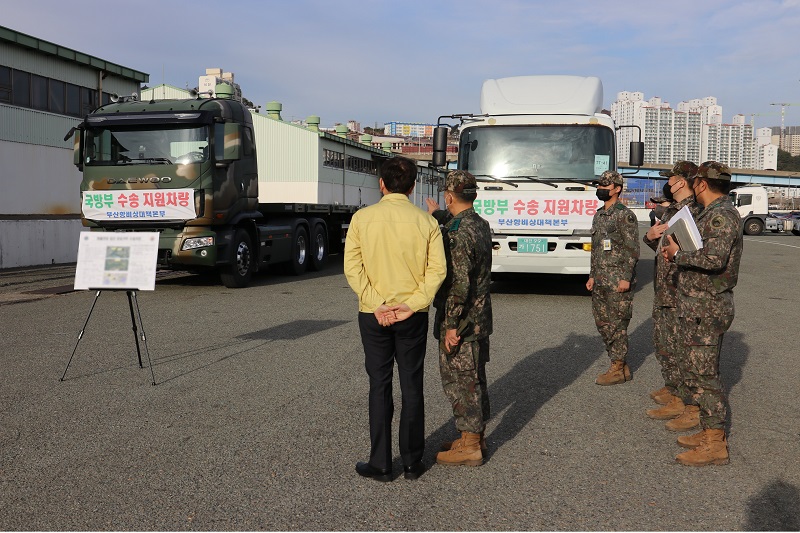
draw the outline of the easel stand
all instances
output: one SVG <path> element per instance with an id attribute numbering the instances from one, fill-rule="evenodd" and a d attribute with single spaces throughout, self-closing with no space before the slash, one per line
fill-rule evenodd
<path id="1" fill-rule="evenodd" d="M 125 290 L 126 292 L 129 305 L 130 314 L 136 345 L 139 367 L 143 368 L 139 338 L 139 331 L 141 331 L 141 339 L 151 372 L 152 385 L 156 385 L 153 369 L 148 350 L 145 333 L 138 304 L 136 293 L 139 292 L 135 289 L 104 289 L 115 291 Z M 89 289 L 97 291 L 92 305 L 82 328 L 80 332 L 76 343 L 60 381 L 64 381 L 68 369 L 77 350 L 79 344 L 82 338 L 96 304 L 103 289 Z M 137 317 L 138 319 L 139 328 L 137 328 Z"/>

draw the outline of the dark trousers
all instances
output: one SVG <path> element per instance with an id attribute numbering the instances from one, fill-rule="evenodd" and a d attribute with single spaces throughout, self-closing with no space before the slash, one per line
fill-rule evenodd
<path id="1" fill-rule="evenodd" d="M 392 448 L 391 431 L 394 409 L 392 389 L 394 362 L 397 361 L 402 400 L 399 428 L 399 449 L 404 465 L 411 465 L 422 459 L 425 443 L 424 402 L 423 377 L 428 327 L 428 312 L 417 312 L 408 319 L 387 327 L 381 326 L 373 314 L 361 312 L 358 319 L 365 356 L 365 367 L 370 381 L 369 400 L 369 413 L 371 448 L 370 464 L 377 469 L 389 469 L 392 465 Z"/>

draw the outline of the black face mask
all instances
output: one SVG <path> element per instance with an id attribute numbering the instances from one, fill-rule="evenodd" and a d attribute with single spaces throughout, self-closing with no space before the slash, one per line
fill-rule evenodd
<path id="1" fill-rule="evenodd" d="M 606 201 L 610 200 L 611 196 L 611 191 L 607 189 L 597 189 L 596 191 L 596 195 L 598 199 L 605 202 Z"/>
<path id="2" fill-rule="evenodd" d="M 668 182 L 664 184 L 663 191 L 663 196 L 672 203 L 674 201 L 674 197 L 672 191 L 671 192 L 671 187 Z"/>

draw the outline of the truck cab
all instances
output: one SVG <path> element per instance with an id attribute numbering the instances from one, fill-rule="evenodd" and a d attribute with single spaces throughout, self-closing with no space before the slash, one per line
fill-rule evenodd
<path id="1" fill-rule="evenodd" d="M 760 186 L 744 186 L 731 190 L 729 194 L 732 202 L 742 218 L 743 224 L 743 232 L 747 235 L 761 235 L 765 228 L 768 211 L 768 195 L 766 189 Z"/>

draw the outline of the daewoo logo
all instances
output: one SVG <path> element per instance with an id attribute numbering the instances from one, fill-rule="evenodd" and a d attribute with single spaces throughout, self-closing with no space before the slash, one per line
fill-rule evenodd
<path id="1" fill-rule="evenodd" d="M 123 184 L 127 183 L 131 184 L 140 183 L 168 183 L 172 181 L 172 177 L 131 177 L 129 178 L 108 178 L 107 181 L 108 184 Z"/>

